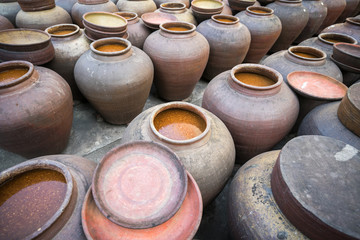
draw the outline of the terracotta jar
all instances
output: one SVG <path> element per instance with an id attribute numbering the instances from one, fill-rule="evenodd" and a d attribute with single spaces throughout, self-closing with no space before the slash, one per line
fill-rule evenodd
<path id="1" fill-rule="evenodd" d="M 246 10 L 247 7 L 254 5 L 256 1 L 254 0 L 228 0 L 229 5 L 232 10 L 236 12 L 238 12 Z"/>
<path id="2" fill-rule="evenodd" d="M 142 111 L 147 98 L 150 92 L 154 73 L 153 65 L 149 57 L 141 50 L 136 47 L 133 47 L 129 41 L 121 38 L 104 38 L 91 43 L 90 49 L 81 56 L 76 63 L 74 71 L 75 80 L 81 92 L 92 105 L 104 118 L 108 122 L 114 124 L 123 124 L 128 123 Z"/>
<path id="3" fill-rule="evenodd" d="M 300 34 L 306 26 L 309 19 L 309 13 L 306 9 L 302 4 L 302 0 L 278 0 L 273 3 L 268 4 L 266 7 L 274 10 L 274 14 L 279 17 L 282 25 L 282 30 L 280 35 L 277 40 L 273 46 L 270 50 L 271 52 L 275 52 L 289 48 L 289 47 Z"/>
<path id="4" fill-rule="evenodd" d="M 78 1 L 76 0 L 55 0 L 56 5 L 61 7 L 66 10 L 70 15 L 71 13 L 71 12 L 73 5 Z"/>
<path id="5" fill-rule="evenodd" d="M 341 82 L 343 81 L 342 73 L 335 63 L 330 60 L 326 58 L 326 53 L 316 48 L 305 46 L 295 46 L 291 47 L 287 50 L 280 51 L 269 56 L 262 61 L 262 65 L 263 64 L 270 67 L 276 70 L 281 73 L 283 77 L 285 82 L 287 82 L 287 75 L 294 71 L 311 71 L 323 74 L 332 77 Z"/>
<path id="6" fill-rule="evenodd" d="M 14 166 L 0 173 L 0 180 L 2 189 L 8 189 L 7 195 L 3 195 L 1 199 L 2 203 L 11 196 L 7 203 L 1 206 L 2 217 L 0 221 L 3 230 L 8 229 L 0 234 L 1 239 L 9 239 L 9 237 L 23 239 L 26 237 L 29 239 L 39 238 L 37 239 L 86 239 L 81 227 L 81 209 L 85 194 L 91 183 L 92 179 L 92 175 L 96 165 L 95 163 L 82 157 L 67 155 L 51 155 L 30 160 Z M 23 224 L 19 227 L 16 223 L 14 218 L 5 217 L 4 211 L 8 212 L 12 211 L 16 213 L 17 219 L 22 219 Z M 9 201 L 15 201 L 16 198 L 18 202 L 11 206 Z M 13 192 L 22 189 L 21 194 Z M 11 229 L 11 224 L 15 225 L 16 229 Z M 5 207 L 10 205 L 10 209 Z"/>
<path id="7" fill-rule="evenodd" d="M 31 12 L 25 12 L 21 9 L 16 16 L 16 26 L 19 28 L 26 28 L 44 30 L 48 27 L 59 24 L 73 23 L 71 17 L 67 11 L 62 8 L 58 6 L 57 6 L 51 9 Z"/>
<path id="8" fill-rule="evenodd" d="M 312 37 L 313 35 L 317 33 L 322 23 L 325 19 L 327 15 L 327 9 L 322 0 L 303 0 L 302 3 L 303 5 L 309 13 L 309 19 L 305 27 L 299 36 L 296 38 L 295 42 L 298 43 Z"/>
<path id="9" fill-rule="evenodd" d="M 356 39 L 358 43 L 357 43 L 359 46 L 360 42 L 360 18 L 356 18 L 352 17 L 351 18 L 347 18 L 345 22 L 332 25 L 324 29 L 321 33 L 330 33 L 328 32 L 335 33 L 340 33 L 345 34 L 351 36 Z"/>
<path id="10" fill-rule="evenodd" d="M 344 10 L 346 6 L 346 0 L 339 0 L 335 1 L 331 0 L 322 0 L 322 1 L 327 8 L 327 15 L 325 19 L 321 25 L 318 31 L 319 34 L 324 28 L 325 28 L 335 23 L 336 21 Z"/>
<path id="11" fill-rule="evenodd" d="M 227 215 L 229 230 L 230 234 L 233 239 L 291 239 L 308 240 L 308 238 L 292 225 L 283 213 L 279 209 L 273 196 L 271 189 L 271 173 L 278 157 L 280 151 L 271 151 L 259 155 L 253 158 L 246 163 L 238 170 L 231 183 L 228 196 Z"/>
<path id="12" fill-rule="evenodd" d="M 151 12 L 155 11 L 157 8 L 155 2 L 152 0 L 119 0 L 116 5 L 118 7 L 119 11 L 128 11 L 137 13 L 140 18 L 144 13 Z"/>
<path id="13" fill-rule="evenodd" d="M 197 28 L 197 31 L 205 37 L 209 43 L 210 47 L 210 52 L 209 59 L 203 74 L 204 78 L 209 81 L 216 76 L 238 64 L 242 63 L 249 49 L 251 39 L 249 31 L 246 26 L 239 22 L 238 18 L 234 16 L 224 15 L 218 14 L 220 15 L 214 15 L 208 20 L 203 21 Z"/>
<path id="14" fill-rule="evenodd" d="M 3 114 L 0 115 L 0 146 L 5 150 L 19 154 L 28 158 L 42 155 L 59 153 L 64 150 L 67 145 L 73 120 L 73 105 L 71 92 L 70 88 L 64 79 L 52 70 L 42 67 L 35 67 L 30 62 L 20 61 L 9 61 L 0 64 L 0 72 L 2 76 L 0 87 L 0 102 Z"/>
<path id="15" fill-rule="evenodd" d="M 345 8 L 342 13 L 338 18 L 336 21 L 338 23 L 342 23 L 349 17 L 353 17 L 353 13 L 354 13 L 357 7 L 360 3 L 360 0 L 346 0 L 346 4 Z"/>
<path id="16" fill-rule="evenodd" d="M 61 24 L 59 25 L 55 25 L 50 27 L 45 30 L 47 33 L 51 35 L 51 40 L 55 50 L 55 55 L 54 59 L 45 65 L 47 67 L 53 70 L 62 76 L 68 83 L 72 91 L 73 98 L 79 100 L 84 99 L 80 92 L 75 82 L 74 75 L 74 69 L 76 62 L 80 56 L 90 48 L 90 43 L 86 38 L 83 32 L 77 25 L 73 24 Z"/>
<path id="17" fill-rule="evenodd" d="M 192 104 L 184 102 L 172 102 L 155 106 L 141 113 L 127 126 L 121 142 L 128 142 L 136 140 L 144 140 L 157 142 L 165 145 L 169 147 L 177 154 L 184 165 L 187 171 L 189 171 L 196 181 L 200 189 L 203 201 L 205 207 L 221 191 L 230 175 L 234 166 L 235 156 L 235 150 L 234 143 L 229 132 L 226 127 L 216 116 L 205 110 Z M 168 135 L 175 132 L 177 135 Z"/>
<path id="18" fill-rule="evenodd" d="M 145 41 L 144 46 L 144 50 L 150 57 L 154 65 L 155 71 L 154 82 L 159 96 L 166 100 L 182 100 L 190 96 L 196 84 L 200 79 L 208 60 L 210 48 L 206 38 L 199 33 L 195 31 L 196 27 L 192 24 L 184 22 L 168 22 L 160 25 L 160 30 L 152 33 Z"/>
<path id="19" fill-rule="evenodd" d="M 145 25 L 142 20 L 143 19 L 140 19 L 136 13 L 132 12 L 116 12 L 116 14 L 121 16 L 127 19 L 127 32 L 129 36 L 128 39 L 131 43 L 132 45 L 142 49 L 146 38 L 151 34 L 151 30 L 147 27 Z"/>
<path id="20" fill-rule="evenodd" d="M 73 22 L 81 28 L 85 28 L 82 21 L 82 17 L 85 13 L 97 11 L 98 12 L 109 12 L 114 13 L 112 12 L 117 12 L 118 10 L 117 6 L 111 1 L 107 0 L 99 2 L 84 1 L 79 1 L 73 5 L 73 7 L 71 11 L 71 14 Z"/>
<path id="21" fill-rule="evenodd" d="M 298 132 L 298 136 L 305 135 L 318 135 L 330 137 L 344 142 L 360 150 L 360 137 L 355 134 L 348 129 L 342 124 L 337 115 L 338 109 L 341 101 L 337 101 L 321 105 L 315 108 L 310 112 L 306 116 L 303 120 L 299 128 Z"/>
<path id="22" fill-rule="evenodd" d="M 15 21 L 17 13 L 21 10 L 20 6 L 16 0 L 10 0 L 12 1 L 4 0 L 0 0 L 0 14 L 10 20 L 11 22 L 14 26 L 16 25 L 16 21 Z"/>
<path id="23" fill-rule="evenodd" d="M 5 17 L 1 15 L 0 16 L 0 31 L 3 30 L 9 29 L 13 29 L 14 27 L 12 23 Z"/>
<path id="24" fill-rule="evenodd" d="M 39 11 L 51 9 L 55 7 L 55 0 L 18 0 L 18 2 L 22 10 L 26 12 L 37 11 Z"/>
<path id="25" fill-rule="evenodd" d="M 161 7 L 154 12 L 160 12 L 170 14 L 176 17 L 178 21 L 182 21 L 191 23 L 195 25 L 199 24 L 198 23 L 193 15 L 191 10 L 188 9 L 184 3 L 175 3 L 172 2 L 168 3 L 164 3 L 159 6 Z"/>
<path id="26" fill-rule="evenodd" d="M 184 3 L 187 9 L 188 8 L 190 7 L 190 0 L 154 0 L 155 3 L 157 8 L 160 8 L 160 5 L 163 3 Z"/>
<path id="27" fill-rule="evenodd" d="M 239 163 L 244 163 L 251 158 L 261 153 L 270 149 L 284 137 L 289 133 L 297 118 L 299 111 L 299 103 L 297 97 L 283 81 L 281 74 L 273 69 L 259 64 L 240 64 L 229 70 L 220 74 L 213 79 L 206 88 L 203 97 L 202 106 L 220 118 L 226 125 L 234 139 L 236 150 L 236 161 Z"/>
<path id="28" fill-rule="evenodd" d="M 259 63 L 260 61 L 270 49 L 273 45 L 280 35 L 282 27 L 280 19 L 275 15 L 273 10 L 265 7 L 251 6 L 246 9 L 246 11 L 243 11 L 237 14 L 236 15 L 241 23 L 245 25 L 249 29 L 251 36 L 251 42 L 249 50 L 245 58 L 244 62 L 251 63 Z"/>

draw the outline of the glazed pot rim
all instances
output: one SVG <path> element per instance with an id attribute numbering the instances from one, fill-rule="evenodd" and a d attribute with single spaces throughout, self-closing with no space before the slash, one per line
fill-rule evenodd
<path id="1" fill-rule="evenodd" d="M 238 23 L 239 22 L 239 18 L 235 16 L 224 14 L 216 14 L 211 16 L 211 19 L 217 23 L 227 25 L 233 25 Z M 226 22 L 220 21 L 216 18 L 221 18 L 233 20 L 233 22 Z"/>
<path id="2" fill-rule="evenodd" d="M 48 159 L 43 159 L 39 160 L 28 160 L 12 167 L 7 169 L 0 173 L 0 184 L 11 178 L 17 175 L 31 170 L 40 169 L 47 169 L 56 171 L 60 173 L 64 176 L 66 183 L 66 191 L 65 196 L 62 203 L 53 216 L 44 223 L 39 230 L 27 236 L 26 239 L 32 239 L 37 237 L 51 227 L 54 223 L 63 213 L 68 205 L 69 205 L 74 187 L 74 184 L 72 176 L 66 165 L 59 162 Z M 35 164 L 36 168 L 33 168 Z"/>
<path id="3" fill-rule="evenodd" d="M 246 8 L 246 12 L 256 15 L 262 16 L 266 16 L 274 14 L 274 10 L 270 8 L 263 6 L 249 6 Z M 261 13 L 252 11 L 254 8 L 254 10 L 258 9 L 256 10 L 262 10 L 267 12 L 265 13 Z"/>
<path id="4" fill-rule="evenodd" d="M 194 24 L 182 21 L 170 21 L 172 22 L 167 22 L 160 24 L 160 30 L 167 33 L 176 34 L 186 34 L 194 32 L 196 30 L 196 26 Z M 171 26 L 177 27 L 182 27 L 189 28 L 189 30 L 183 31 L 176 31 L 167 29 L 166 27 L 173 27 Z M 168 26 L 169 24 L 170 26 Z"/>
<path id="5" fill-rule="evenodd" d="M 310 61 L 318 61 L 325 60 L 327 56 L 325 52 L 321 50 L 314 47 L 306 46 L 291 46 L 293 47 L 289 47 L 287 51 L 290 55 L 296 58 L 305 60 Z M 304 52 L 304 53 L 308 53 L 310 50 L 310 54 L 319 54 L 323 56 L 318 57 L 317 55 L 316 58 L 310 58 L 299 56 L 292 52 L 297 49 L 306 50 L 308 50 L 308 52 Z"/>
<path id="6" fill-rule="evenodd" d="M 340 42 L 334 44 L 334 48 L 341 53 L 349 56 L 350 57 L 357 58 L 353 60 L 357 61 L 355 60 L 358 59 L 360 60 L 360 54 L 359 54 L 357 55 L 353 53 L 355 52 L 345 51 L 349 48 L 351 48 L 358 49 L 359 51 L 358 52 L 360 53 L 360 47 L 359 45 L 355 44 Z M 341 47 L 342 45 L 343 47 L 344 45 L 345 49 Z M 346 48 L 346 47 L 349 47 L 347 49 Z M 333 55 L 334 57 L 334 54 Z"/>
<path id="7" fill-rule="evenodd" d="M 183 3 L 179 2 L 163 2 L 165 3 L 160 4 L 160 9 L 174 11 L 184 10 L 186 7 L 187 6 Z M 178 5 L 178 7 L 168 7 L 168 5 Z"/>
<path id="8" fill-rule="evenodd" d="M 108 38 L 104 38 L 96 40 L 90 44 L 90 47 L 91 51 L 99 55 L 110 56 L 115 56 L 122 55 L 128 52 L 129 52 L 132 47 L 132 45 L 130 41 L 124 38 L 112 37 Z M 120 51 L 112 52 L 105 52 L 97 50 L 96 47 L 101 46 L 106 44 L 110 44 L 112 43 L 117 44 L 121 44 L 126 45 L 126 48 Z"/>
<path id="9" fill-rule="evenodd" d="M 347 39 L 350 41 L 352 41 L 353 44 L 357 44 L 359 42 L 356 39 L 349 35 L 341 33 L 331 32 L 328 32 L 324 33 L 320 33 L 317 38 L 321 41 L 326 43 L 329 44 L 333 45 L 336 44 L 330 41 L 325 40 L 323 37 L 328 36 L 336 36 L 340 38 Z"/>
<path id="10" fill-rule="evenodd" d="M 206 14 L 206 13 L 217 12 L 221 12 L 223 9 L 225 4 L 224 3 L 224 2 L 216 0 L 194 0 L 191 2 L 191 6 L 192 10 L 196 10 L 196 12 Z M 221 5 L 220 6 L 211 8 L 204 8 L 195 4 L 198 2 L 204 2 L 202 1 L 215 2 Z"/>
<path id="11" fill-rule="evenodd" d="M 211 124 L 209 117 L 206 115 L 204 110 L 197 106 L 193 104 L 186 102 L 178 101 L 175 101 L 167 103 L 158 106 L 158 108 L 153 111 L 150 116 L 149 121 L 150 128 L 153 133 L 158 138 L 168 143 L 179 145 L 183 145 L 196 142 L 203 138 L 210 132 Z M 202 118 L 205 122 L 206 126 L 205 130 L 202 133 L 195 137 L 190 139 L 184 140 L 175 140 L 167 137 L 161 134 L 156 128 L 154 124 L 154 121 L 156 117 L 159 113 L 169 109 L 183 109 L 191 112 L 197 115 Z"/>
<path id="12" fill-rule="evenodd" d="M 58 24 L 51 26 L 45 29 L 45 32 L 49 34 L 52 37 L 59 38 L 63 38 L 71 36 L 76 34 L 80 31 L 80 27 L 78 25 L 74 24 Z M 66 28 L 67 26 L 70 30 L 70 27 L 72 27 L 74 28 L 73 32 L 67 34 L 61 35 L 56 35 L 49 32 L 50 31 L 57 28 L 60 30 L 62 29 L 60 28 Z"/>
<path id="13" fill-rule="evenodd" d="M 353 17 L 347 17 L 345 21 L 352 24 L 360 26 L 360 19 Z"/>
<path id="14" fill-rule="evenodd" d="M 28 71 L 23 75 L 19 78 L 10 81 L 4 82 L 0 82 L 0 89 L 2 89 L 10 87 L 18 84 L 30 78 L 34 71 L 34 64 L 31 63 L 31 62 L 20 60 L 14 60 L 12 61 L 8 61 L 1 63 L 0 64 L 0 72 L 1 72 L 4 70 L 2 69 L 7 70 L 19 68 L 24 68 L 22 67 L 28 68 Z"/>
<path id="15" fill-rule="evenodd" d="M 126 15 L 130 15 L 132 16 L 128 19 L 125 19 L 129 22 L 137 19 L 138 18 L 138 14 L 136 12 L 126 11 L 118 11 L 120 12 L 116 12 L 112 13 L 115 14 L 125 18 L 122 14 Z"/>
<path id="16" fill-rule="evenodd" d="M 278 0 L 279 2 L 290 3 L 290 4 L 293 3 L 300 3 L 303 1 L 301 0 Z"/>
<path id="17" fill-rule="evenodd" d="M 32 32 L 41 35 L 43 35 L 47 38 L 40 41 L 33 43 L 18 44 L 14 44 L 2 42 L 0 40 L 0 48 L 5 47 L 3 48 L 9 47 L 14 48 L 29 47 L 27 46 L 38 47 L 43 47 L 45 43 L 46 44 L 49 44 L 51 41 L 51 35 L 44 31 L 37 29 L 17 28 L 13 29 L 9 29 L 1 30 L 0 33 L 0 37 L 2 33 L 7 35 L 12 32 L 24 32 L 24 33 L 28 32 Z"/>
<path id="18" fill-rule="evenodd" d="M 235 66 L 230 70 L 230 74 L 232 81 L 239 85 L 248 89 L 256 90 L 260 91 L 269 90 L 279 87 L 283 82 L 283 78 L 281 74 L 277 71 L 274 69 L 264 65 L 258 64 L 253 64 L 248 63 L 244 64 L 240 64 Z M 235 74 L 239 72 L 239 70 L 246 70 L 243 72 L 254 73 L 259 74 L 270 78 L 275 81 L 277 81 L 275 83 L 269 86 L 256 86 L 247 84 L 242 82 L 235 77 Z M 259 71 L 256 70 L 259 69 L 266 70 L 267 74 L 263 74 L 263 72 Z M 273 75 L 271 76 L 268 75 Z"/>

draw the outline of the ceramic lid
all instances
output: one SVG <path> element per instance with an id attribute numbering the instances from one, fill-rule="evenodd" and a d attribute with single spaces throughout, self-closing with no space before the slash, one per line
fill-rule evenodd
<path id="1" fill-rule="evenodd" d="M 145 25 L 146 26 L 152 29 L 159 29 L 160 24 L 168 22 L 177 21 L 177 18 L 173 15 L 165 13 L 157 12 L 147 12 L 149 13 L 144 13 L 141 17 Z"/>
<path id="2" fill-rule="evenodd" d="M 95 171 L 93 182 L 93 193 L 96 204 L 102 213 L 113 222 L 121 226 L 128 228 L 149 228 L 162 224 L 174 215 L 180 207 L 185 197 L 187 189 L 187 179 L 185 170 L 176 154 L 171 150 L 163 145 L 157 143 L 144 141 L 136 141 L 121 145 L 115 148 L 107 154 L 102 160 Z"/>

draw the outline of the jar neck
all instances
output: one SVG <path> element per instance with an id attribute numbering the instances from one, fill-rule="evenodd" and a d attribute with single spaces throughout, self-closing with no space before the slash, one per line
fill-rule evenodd
<path id="1" fill-rule="evenodd" d="M 114 38 L 104 38 L 106 39 L 101 39 L 94 42 L 90 44 L 91 55 L 92 57 L 101 61 L 117 61 L 128 58 L 129 57 L 133 54 L 133 49 L 131 44 L 128 40 L 124 39 Z M 101 50 L 100 48 L 107 45 L 115 45 L 113 46 L 119 45 L 124 47 L 124 49 L 119 49 L 118 51 L 112 50 L 104 50 L 106 49 Z"/>
<path id="2" fill-rule="evenodd" d="M 285 58 L 292 62 L 303 65 L 308 66 L 317 66 L 324 65 L 326 61 L 326 53 L 318 49 L 312 47 L 300 46 L 296 46 L 294 47 L 290 47 L 285 53 Z M 307 54 L 312 55 L 314 55 L 314 57 L 304 57 L 297 54 L 298 52 Z"/>
<path id="3" fill-rule="evenodd" d="M 82 33 L 80 27 L 74 24 L 59 24 L 45 29 L 45 33 L 46 32 L 51 35 L 51 40 L 55 41 L 62 40 L 67 40 L 76 38 L 82 35 Z M 61 33 L 62 32 L 65 34 L 58 34 L 56 33 Z"/>
<path id="4" fill-rule="evenodd" d="M 275 10 L 265 7 L 255 6 L 251 6 L 246 8 L 246 12 L 245 13 L 250 16 L 259 17 L 268 17 L 273 15 L 274 11 Z"/>
<path id="5" fill-rule="evenodd" d="M 173 14 L 179 14 L 184 13 L 188 10 L 186 8 L 182 9 L 176 8 L 173 9 L 169 8 L 162 8 L 160 7 L 159 11 L 164 13 Z"/>

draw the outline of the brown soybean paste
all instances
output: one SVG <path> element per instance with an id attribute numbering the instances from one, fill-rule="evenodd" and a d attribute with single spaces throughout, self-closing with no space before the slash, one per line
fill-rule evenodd
<path id="1" fill-rule="evenodd" d="M 64 200 L 67 187 L 64 176 L 57 171 L 45 169 L 38 169 L 25 172 L 7 181 L 0 185 L 0 239 L 22 239 L 31 233 L 35 232 L 45 224 L 58 209 Z"/>
<path id="2" fill-rule="evenodd" d="M 9 82 L 11 81 L 19 78 L 28 72 L 29 69 L 27 68 L 17 68 L 15 69 L 6 70 L 1 72 L 0 73 L 0 82 Z"/>
<path id="3" fill-rule="evenodd" d="M 345 42 L 351 42 L 344 39 L 340 40 L 338 40 L 331 38 L 323 38 L 324 40 L 332 43 Z"/>
<path id="4" fill-rule="evenodd" d="M 313 54 L 306 53 L 300 52 L 293 52 L 294 54 L 300 56 L 300 57 L 309 58 L 317 58 L 319 57 Z"/>
<path id="5" fill-rule="evenodd" d="M 256 9 L 251 9 L 251 13 L 252 12 L 258 13 L 265 14 L 270 12 L 262 10 Z"/>
<path id="6" fill-rule="evenodd" d="M 182 109 L 175 108 L 173 109 L 168 109 L 161 112 L 155 117 L 154 121 L 154 125 L 160 134 L 174 140 L 185 140 L 193 138 L 201 134 L 206 128 L 206 124 L 203 118 L 196 114 L 190 111 Z"/>
<path id="7" fill-rule="evenodd" d="M 187 31 L 191 29 L 184 27 L 183 27 L 167 27 L 166 29 L 173 31 Z"/>
<path id="8" fill-rule="evenodd" d="M 253 73 L 241 72 L 239 73 L 235 73 L 235 77 L 240 81 L 248 85 L 250 85 L 260 87 L 270 86 L 276 83 L 275 82 L 275 81 L 265 76 L 259 74 Z"/>
<path id="9" fill-rule="evenodd" d="M 223 22 L 231 23 L 235 21 L 234 20 L 225 18 L 216 18 L 216 20 Z"/>
<path id="10" fill-rule="evenodd" d="M 104 44 L 106 45 L 102 45 L 96 48 L 96 50 L 104 52 L 114 52 L 121 51 L 127 48 L 126 47 L 126 46 L 122 44 Z"/>
<path id="11" fill-rule="evenodd" d="M 59 30 L 61 31 L 57 31 L 50 33 L 53 35 L 59 35 L 57 36 L 65 35 L 75 32 L 72 30 Z"/>

